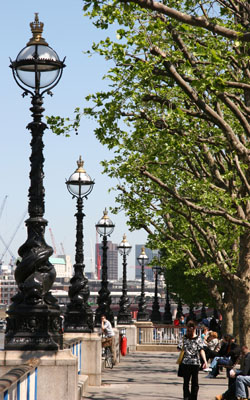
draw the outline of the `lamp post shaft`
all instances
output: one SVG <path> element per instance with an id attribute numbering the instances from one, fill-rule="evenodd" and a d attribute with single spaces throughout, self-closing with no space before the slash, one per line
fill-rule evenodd
<path id="1" fill-rule="evenodd" d="M 154 299 L 153 303 L 152 310 L 151 318 L 150 318 L 152 322 L 160 322 L 161 320 L 161 316 L 159 303 L 158 298 L 158 273 L 156 270 L 155 275 L 155 288 Z"/>
<path id="2" fill-rule="evenodd" d="M 172 321 L 171 305 L 170 307 L 169 292 L 168 283 L 166 283 L 166 298 L 165 309 L 163 317 L 163 322 L 166 324 L 172 324 L 173 320 Z"/>
<path id="3" fill-rule="evenodd" d="M 83 232 L 83 218 L 86 216 L 83 212 L 83 200 L 80 196 L 77 200 L 77 212 L 75 215 L 77 224 L 76 225 L 76 245 L 75 243 L 76 253 L 75 258 L 76 264 L 80 264 L 82 268 L 81 269 L 83 273 L 85 266 L 83 263 L 84 261 L 83 246 L 83 237 L 84 239 Z"/>
<path id="4" fill-rule="evenodd" d="M 142 260 L 141 265 L 141 292 L 138 310 L 137 317 L 137 321 L 148 321 L 149 317 L 147 312 L 146 311 L 145 289 L 145 279 L 144 264 L 144 260 Z"/>
<path id="5" fill-rule="evenodd" d="M 109 320 L 112 325 L 114 325 L 114 317 L 113 312 L 111 309 L 111 301 L 110 292 L 108 288 L 108 276 L 107 253 L 108 249 L 107 242 L 107 235 L 103 235 L 102 250 L 102 275 L 101 288 L 99 292 L 97 301 L 98 305 L 97 310 L 96 308 L 95 325 L 100 327 L 101 323 L 101 316 L 104 315 L 106 316 L 107 320 Z"/>
<path id="6" fill-rule="evenodd" d="M 108 248 L 107 241 L 107 237 L 106 234 L 103 238 L 102 249 L 102 282 L 106 285 L 108 282 L 108 273 L 107 256 Z"/>
<path id="7" fill-rule="evenodd" d="M 130 308 L 130 303 L 129 299 L 127 295 L 127 258 L 126 254 L 123 254 L 123 278 L 122 295 L 119 304 L 120 306 L 117 319 L 118 324 L 131 324 L 132 322 L 132 318 Z"/>
<path id="8" fill-rule="evenodd" d="M 47 245 L 44 238 L 45 229 L 47 222 L 43 217 L 45 209 L 44 203 L 43 170 L 44 159 L 43 152 L 43 135 L 44 131 L 47 127 L 45 123 L 41 122 L 42 114 L 44 110 L 42 107 L 43 101 L 41 95 L 36 94 L 32 96 L 32 106 L 31 108 L 33 120 L 27 127 L 31 132 L 32 137 L 30 162 L 31 162 L 29 195 L 29 217 L 26 221 L 27 231 L 27 241 L 19 248 L 18 252 L 22 260 L 16 265 L 15 276 L 19 291 L 12 299 L 13 302 L 7 312 L 7 325 L 5 337 L 5 349 L 24 350 L 57 350 L 62 344 L 61 324 L 60 309 L 56 300 L 49 291 L 54 283 L 56 275 L 54 266 L 49 262 L 49 258 L 53 253 L 52 247 Z"/>
<path id="9" fill-rule="evenodd" d="M 74 269 L 74 275 L 70 281 L 69 294 L 70 302 L 67 307 L 67 310 L 65 314 L 65 332 L 93 332 L 93 314 L 91 308 L 88 303 L 90 292 L 87 279 L 84 274 L 85 265 L 84 264 L 83 241 L 83 220 L 84 216 L 83 209 L 83 201 L 82 197 L 77 197 L 77 213 L 75 214 L 76 220 L 76 243 L 75 245 L 76 249 Z"/>
<path id="10" fill-rule="evenodd" d="M 46 128 L 47 130 L 47 126 L 45 123 L 41 122 L 42 114 L 44 110 L 42 106 L 43 102 L 43 98 L 39 95 L 35 95 L 32 99 L 32 106 L 30 109 L 32 112 L 33 122 L 29 123 L 27 127 L 31 132 L 32 136 L 31 145 L 32 152 L 30 158 L 31 166 L 30 177 L 29 200 L 29 206 L 28 208 L 30 217 L 32 218 L 43 217 L 45 209 L 44 200 L 45 194 L 45 190 L 43 186 L 43 180 L 44 174 L 43 169 L 44 161 L 43 150 L 44 146 L 43 141 L 43 135 Z"/>
<path id="11" fill-rule="evenodd" d="M 176 318 L 180 318 L 181 316 L 182 314 L 183 316 L 183 311 L 181 298 L 179 297 L 178 301 L 177 308 Z"/>
<path id="12" fill-rule="evenodd" d="M 127 258 L 125 254 L 123 256 L 123 295 L 126 296 L 127 294 Z"/>

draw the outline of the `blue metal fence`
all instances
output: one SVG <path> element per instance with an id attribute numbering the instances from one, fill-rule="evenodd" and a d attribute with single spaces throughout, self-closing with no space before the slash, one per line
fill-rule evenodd
<path id="1" fill-rule="evenodd" d="M 65 347 L 69 347 L 70 347 L 72 354 L 76 356 L 78 359 L 78 375 L 82 374 L 81 373 L 82 361 L 82 340 L 78 339 L 76 339 L 68 341 L 68 346 L 67 346 L 67 342 L 65 341 L 66 342 Z"/>
<path id="2" fill-rule="evenodd" d="M 0 378 L 0 387 L 1 385 L 0 394 L 0 400 L 37 400 L 37 387 L 38 367 L 33 364 L 38 365 L 40 361 L 36 360 L 27 365 L 28 364 L 18 366 L 18 367 L 12 369 Z M 13 376 L 15 377 L 13 380 Z"/>

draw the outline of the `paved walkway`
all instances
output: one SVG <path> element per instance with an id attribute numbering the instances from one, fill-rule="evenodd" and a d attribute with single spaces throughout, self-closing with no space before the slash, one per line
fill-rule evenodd
<path id="1" fill-rule="evenodd" d="M 103 374 L 103 383 L 101 387 L 90 387 L 84 397 L 84 400 L 147 400 L 179 400 L 183 399 L 182 392 L 182 387 L 183 379 L 178 377 L 176 372 L 177 368 L 176 361 L 178 353 L 142 352 L 136 352 L 123 357 L 119 365 L 116 366 L 111 370 L 107 368 Z M 214 400 L 216 394 L 223 393 L 227 387 L 227 380 L 224 371 L 215 379 L 205 379 L 206 373 L 200 371 L 199 376 L 199 384 L 200 386 L 198 400 Z"/>

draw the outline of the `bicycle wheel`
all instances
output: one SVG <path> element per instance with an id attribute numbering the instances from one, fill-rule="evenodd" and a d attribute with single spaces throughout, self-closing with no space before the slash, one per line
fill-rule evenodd
<path id="1" fill-rule="evenodd" d="M 105 363 L 105 367 L 107 367 L 111 369 L 113 368 L 113 358 L 112 353 L 109 347 L 106 348 Z"/>

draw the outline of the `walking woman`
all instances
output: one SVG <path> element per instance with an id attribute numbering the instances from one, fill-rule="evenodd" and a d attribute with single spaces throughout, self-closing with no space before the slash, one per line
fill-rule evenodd
<path id="1" fill-rule="evenodd" d="M 183 387 L 183 396 L 184 400 L 197 400 L 198 391 L 199 389 L 198 380 L 198 376 L 200 365 L 200 355 L 203 362 L 202 369 L 207 368 L 207 362 L 205 352 L 203 348 L 203 343 L 201 338 L 196 335 L 196 327 L 194 321 L 190 320 L 187 324 L 187 331 L 183 338 L 179 344 L 178 348 L 183 348 L 184 352 L 184 356 L 182 362 L 182 375 L 184 380 Z M 191 380 L 191 392 L 189 388 L 190 378 Z"/>

